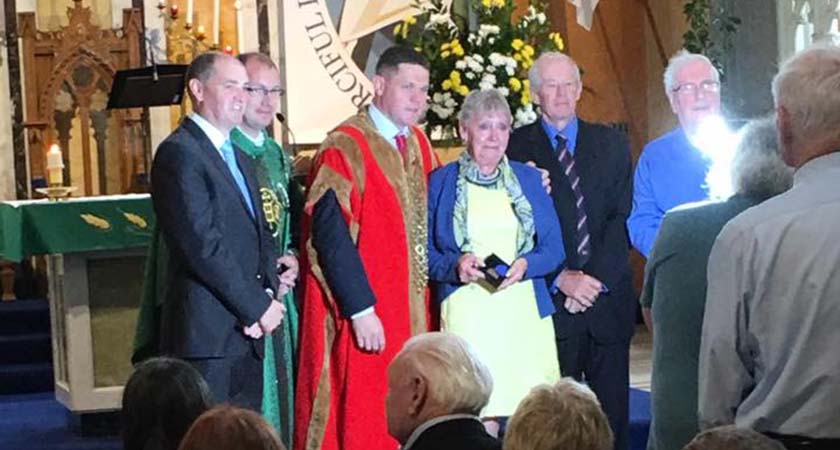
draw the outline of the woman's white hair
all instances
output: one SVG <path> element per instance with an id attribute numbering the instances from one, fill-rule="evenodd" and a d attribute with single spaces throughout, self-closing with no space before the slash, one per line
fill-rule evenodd
<path id="1" fill-rule="evenodd" d="M 512 123 L 512 117 L 510 107 L 503 94 L 496 88 L 481 90 L 475 90 L 469 93 L 465 99 L 459 112 L 458 118 L 461 123 L 466 123 L 478 116 L 482 114 L 495 111 L 499 111 L 505 114 Z"/>
<path id="2" fill-rule="evenodd" d="M 795 139 L 802 139 L 806 136 L 808 141 L 818 141 L 826 139 L 840 139 L 840 48 L 832 46 L 815 46 L 798 53 L 785 62 L 773 80 L 772 89 L 775 107 L 783 106 L 788 112 L 791 120 L 792 133 Z"/>
<path id="3" fill-rule="evenodd" d="M 667 96 L 670 99 L 674 89 L 676 88 L 676 76 L 683 67 L 690 63 L 700 61 L 704 62 L 712 68 L 715 81 L 719 81 L 720 76 L 718 71 L 712 63 L 711 60 L 702 54 L 692 53 L 684 49 L 681 49 L 669 59 L 668 65 L 663 75 L 664 88 Z"/>
<path id="4" fill-rule="evenodd" d="M 789 189 L 793 181 L 793 169 L 784 163 L 780 154 L 777 129 L 773 118 L 763 118 L 749 122 L 740 132 L 740 141 L 732 160 L 731 168 L 732 185 L 736 193 L 752 196 L 762 200 L 779 194 Z"/>
<path id="5" fill-rule="evenodd" d="M 488 369 L 477 356 L 468 342 L 455 334 L 446 332 L 431 332 L 418 335 L 409 339 L 395 358 L 395 362 L 401 359 L 409 373 L 417 374 L 428 381 L 430 402 L 448 409 L 450 413 L 462 413 L 478 415 L 488 402 L 493 386 L 492 378 Z"/>

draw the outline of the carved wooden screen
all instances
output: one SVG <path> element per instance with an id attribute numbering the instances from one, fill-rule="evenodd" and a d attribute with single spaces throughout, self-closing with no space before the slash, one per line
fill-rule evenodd
<path id="1" fill-rule="evenodd" d="M 45 151 L 55 142 L 63 149 L 65 183 L 78 187 L 77 195 L 102 195 L 146 191 L 149 156 L 143 133 L 141 110 L 106 110 L 106 103 L 116 70 L 140 66 L 141 12 L 136 9 L 123 10 L 123 27 L 117 30 L 103 29 L 91 22 L 91 10 L 75 0 L 73 6 L 68 8 L 69 26 L 54 32 L 40 32 L 35 28 L 35 13 L 22 13 L 18 15 L 23 54 L 25 122 L 29 156 L 29 168 L 33 185 L 43 185 L 45 177 Z"/>

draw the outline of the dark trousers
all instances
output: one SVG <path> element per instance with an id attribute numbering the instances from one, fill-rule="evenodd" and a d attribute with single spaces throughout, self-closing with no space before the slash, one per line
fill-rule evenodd
<path id="1" fill-rule="evenodd" d="M 263 361 L 252 351 L 244 355 L 230 357 L 186 360 L 200 372 L 209 386 L 217 403 L 225 403 L 261 412 L 263 379 Z"/>
<path id="2" fill-rule="evenodd" d="M 604 344 L 598 343 L 586 332 L 562 337 L 557 340 L 559 362 L 562 375 L 586 382 L 596 395 L 609 421 L 614 437 L 614 450 L 628 450 L 629 443 L 629 341 Z"/>

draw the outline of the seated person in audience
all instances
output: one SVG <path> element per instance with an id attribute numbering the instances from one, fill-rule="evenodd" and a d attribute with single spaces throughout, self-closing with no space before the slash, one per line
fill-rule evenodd
<path id="1" fill-rule="evenodd" d="M 184 361 L 165 357 L 151 358 L 138 365 L 124 388 L 122 403 L 121 434 L 124 450 L 176 450 L 183 436 L 195 419 L 205 411 L 212 407 L 213 400 L 209 388 L 196 369 Z"/>
<path id="2" fill-rule="evenodd" d="M 745 127 L 731 167 L 732 185 L 736 193 L 724 202 L 698 203 L 681 206 L 667 213 L 645 269 L 645 283 L 640 300 L 648 318 L 652 311 L 653 344 L 651 405 L 652 419 L 647 450 L 678 450 L 697 434 L 697 377 L 700 339 L 706 295 L 706 277 L 708 258 L 715 238 L 728 221 L 748 208 L 789 189 L 793 180 L 793 170 L 783 162 L 779 153 L 775 122 L 769 118 L 752 122 Z M 716 181 L 710 178 L 707 182 L 711 185 Z"/>
<path id="3" fill-rule="evenodd" d="M 480 412 L 487 404 L 493 385 L 491 374 L 465 340 L 451 333 L 441 332 L 432 332 L 414 336 L 407 341 L 390 365 L 388 371 L 388 391 L 385 403 L 388 431 L 401 445 L 401 450 L 501 450 L 501 443 L 487 433 L 479 419 Z"/>
<path id="4" fill-rule="evenodd" d="M 608 420 L 595 395 L 589 388 L 567 377 L 552 385 L 545 384 L 536 387 L 522 400 L 508 423 L 504 439 L 504 450 L 611 450 L 613 446 L 613 435 Z"/>
<path id="5" fill-rule="evenodd" d="M 201 415 L 190 428 L 184 437 L 178 450 L 286 450 L 275 430 L 264 418 L 254 411 L 222 404 Z"/>
<path id="6" fill-rule="evenodd" d="M 790 450 L 840 449 L 840 279 L 840 136 L 840 47 L 814 46 L 791 57 L 774 78 L 772 87 L 782 158 L 796 169 L 792 189 L 747 210 L 728 222 L 718 236 L 709 257 L 707 299 L 704 312 L 698 374 L 698 416 L 701 429 L 730 424 L 753 429 L 781 442 Z"/>
<path id="7" fill-rule="evenodd" d="M 498 433 L 497 417 L 511 415 L 522 397 L 535 385 L 554 382 L 560 378 L 559 363 L 549 356 L 557 354 L 551 314 L 555 311 L 544 276 L 556 271 L 565 259 L 559 222 L 551 199 L 543 187 L 540 172 L 522 163 L 509 161 L 505 154 L 512 120 L 508 103 L 497 89 L 470 92 L 459 114 L 460 132 L 467 146 L 460 159 L 432 173 L 429 184 L 429 278 L 436 283 L 437 300 L 441 302 L 441 329 L 455 333 L 467 340 L 489 368 L 496 385 L 484 414 L 490 434 Z M 492 254 L 510 266 L 504 272 L 484 263 Z M 494 272 L 498 275 L 499 284 L 490 284 Z"/>
<path id="8" fill-rule="evenodd" d="M 753 430 L 749 429 L 738 428 L 734 426 L 722 426 L 709 429 L 699 434 L 684 447 L 683 450 L 785 450 L 785 447 L 779 443 Z"/>

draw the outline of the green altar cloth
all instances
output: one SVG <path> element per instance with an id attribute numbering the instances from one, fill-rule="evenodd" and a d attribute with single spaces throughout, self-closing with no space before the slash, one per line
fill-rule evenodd
<path id="1" fill-rule="evenodd" d="M 73 198 L 58 202 L 43 200 L 9 201 L 0 203 L 0 259 L 18 262 L 31 255 L 68 253 L 143 247 L 149 246 L 155 221 L 152 205 L 148 194 L 125 195 L 84 198 Z"/>

